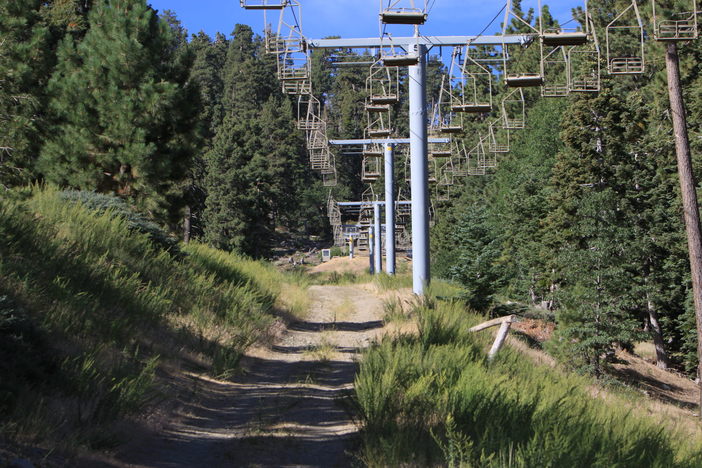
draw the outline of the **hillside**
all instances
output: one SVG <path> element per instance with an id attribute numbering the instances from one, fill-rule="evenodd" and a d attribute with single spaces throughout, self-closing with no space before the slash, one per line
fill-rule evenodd
<path id="1" fill-rule="evenodd" d="M 284 304 L 279 298 L 283 288 L 293 297 L 296 284 L 290 284 L 276 270 L 263 264 L 197 244 L 180 247 L 116 199 L 95 196 L 75 197 L 74 193 L 34 188 L 19 200 L 0 199 L 0 405 L 2 437 L 23 444 L 43 447 L 50 452 L 79 448 L 100 449 L 120 444 L 125 436 L 119 423 L 147 408 L 179 398 L 180 392 L 173 393 L 173 381 L 189 370 L 223 378 L 235 373 L 241 356 L 249 346 L 263 338 L 278 314 L 294 312 L 298 304 Z"/>

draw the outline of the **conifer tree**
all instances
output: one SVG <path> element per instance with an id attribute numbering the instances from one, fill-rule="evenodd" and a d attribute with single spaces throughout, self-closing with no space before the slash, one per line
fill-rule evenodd
<path id="1" fill-rule="evenodd" d="M 0 3 L 0 73 L 0 183 L 4 188 L 27 183 L 36 177 L 34 166 L 41 139 L 39 135 L 43 118 L 42 113 L 45 101 L 44 90 L 47 69 L 51 68 L 51 58 L 47 50 L 50 42 L 49 30 L 42 22 L 39 12 L 40 1 L 7 0 Z"/>
<path id="2" fill-rule="evenodd" d="M 174 218 L 182 202 L 182 183 L 196 143 L 194 120 L 197 116 L 198 102 L 196 89 L 188 83 L 189 55 L 179 48 L 171 28 L 142 0 L 112 0 L 95 4 L 89 15 L 90 28 L 79 44 L 69 34 L 58 49 L 58 64 L 48 88 L 52 97 L 51 110 L 57 123 L 42 151 L 38 166 L 45 178 L 52 182 L 81 189 L 117 194 L 135 201 L 141 208 L 161 217 Z"/>

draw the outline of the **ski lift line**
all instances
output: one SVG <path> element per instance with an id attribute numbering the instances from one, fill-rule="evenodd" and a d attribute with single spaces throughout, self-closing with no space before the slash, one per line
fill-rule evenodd
<path id="1" fill-rule="evenodd" d="M 482 37 L 482 36 L 487 30 L 499 17 L 503 12 L 505 9 L 507 5 L 505 4 L 497 13 L 490 22 L 476 37 L 477 38 Z"/>

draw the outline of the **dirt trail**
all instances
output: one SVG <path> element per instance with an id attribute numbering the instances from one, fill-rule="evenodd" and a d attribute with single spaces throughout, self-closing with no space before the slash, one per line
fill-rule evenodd
<path id="1" fill-rule="evenodd" d="M 117 454 L 114 466 L 145 467 L 255 467 L 313 466 L 336 467 L 350 466 L 357 443 L 358 429 L 348 397 L 352 391 L 358 352 L 382 332 L 382 303 L 370 286 L 312 286 L 309 291 L 312 304 L 309 315 L 302 321 L 291 324 L 271 349 L 258 349 L 251 352 L 243 364 L 248 371 L 233 382 L 212 380 L 192 375 L 193 383 L 198 385 L 200 398 L 182 407 L 175 421 L 167 423 L 163 429 Z"/>

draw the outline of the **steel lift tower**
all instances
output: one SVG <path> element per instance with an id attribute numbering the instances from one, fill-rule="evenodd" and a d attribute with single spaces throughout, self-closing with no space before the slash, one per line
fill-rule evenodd
<path id="1" fill-rule="evenodd" d="M 504 46 L 506 44 L 526 44 L 532 39 L 528 36 L 420 36 L 418 32 L 412 37 L 397 37 L 392 40 L 394 47 L 403 49 L 408 57 L 416 58 L 416 63 L 409 66 L 410 159 L 411 164 L 412 236 L 413 290 L 416 295 L 423 295 L 426 286 L 430 283 L 429 208 L 428 167 L 428 129 L 426 90 L 426 61 L 428 51 L 435 47 L 448 47 L 463 46 L 467 44 Z M 380 38 L 354 38 L 350 39 L 308 39 L 308 47 L 312 49 L 329 49 L 350 48 L 367 49 L 388 47 L 387 41 Z"/>

